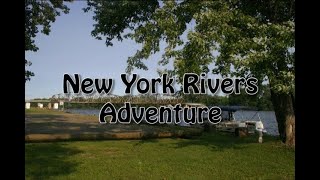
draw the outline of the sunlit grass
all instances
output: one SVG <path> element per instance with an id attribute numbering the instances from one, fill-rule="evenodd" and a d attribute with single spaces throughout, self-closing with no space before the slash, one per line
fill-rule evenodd
<path id="1" fill-rule="evenodd" d="M 48 143 L 26 143 L 26 157 L 25 166 L 27 179 L 249 179 L 294 179 L 295 163 L 295 153 L 293 149 L 288 149 L 279 141 L 273 137 L 264 137 L 265 142 L 261 144 L 257 143 L 257 137 L 238 138 L 228 134 L 224 135 L 211 133 L 190 139 L 166 139 L 132 140 L 92 141 L 83 141 Z"/>

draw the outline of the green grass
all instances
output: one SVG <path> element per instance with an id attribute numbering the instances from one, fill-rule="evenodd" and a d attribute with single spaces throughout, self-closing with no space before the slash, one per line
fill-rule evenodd
<path id="1" fill-rule="evenodd" d="M 26 179 L 101 179 L 192 179 L 294 179 L 295 163 L 295 153 L 293 149 L 288 149 L 273 137 L 264 137 L 264 143 L 259 144 L 256 137 L 238 138 L 230 135 L 212 134 L 203 135 L 192 139 L 166 139 L 132 140 L 92 141 L 59 142 L 53 143 L 27 143 L 25 164 L 26 172 Z"/>

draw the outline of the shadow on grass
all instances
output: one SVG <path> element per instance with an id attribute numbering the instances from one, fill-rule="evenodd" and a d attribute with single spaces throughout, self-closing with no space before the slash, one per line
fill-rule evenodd
<path id="1" fill-rule="evenodd" d="M 63 146 L 63 144 L 53 143 L 46 143 L 42 144 L 27 144 L 25 147 L 25 175 L 27 179 L 47 179 L 50 177 L 62 175 L 67 175 L 75 171 L 75 169 L 78 164 L 77 162 L 67 161 L 68 157 L 82 152 L 79 150 Z"/>
<path id="2" fill-rule="evenodd" d="M 142 139 L 140 140 L 136 143 L 132 146 L 139 146 L 150 143 L 157 143 L 160 141 L 157 139 Z"/>
<path id="3" fill-rule="evenodd" d="M 159 146 L 166 146 L 166 148 L 175 148 L 173 149 L 181 148 L 185 148 L 193 146 L 204 146 L 214 151 L 222 151 L 228 149 L 234 149 L 239 150 L 244 149 L 251 145 L 252 144 L 257 144 L 258 146 L 258 135 L 250 135 L 246 137 L 237 137 L 232 134 L 233 133 L 209 132 L 211 133 L 204 133 L 200 136 L 194 136 L 186 138 L 169 138 L 175 141 L 171 143 L 160 143 L 161 145 Z M 158 139 L 143 139 L 134 144 L 134 146 L 141 146 L 147 144 L 154 143 L 158 143 L 161 141 Z M 263 138 L 263 143 L 276 142 L 280 139 L 274 136 L 264 135 Z"/>
<path id="4" fill-rule="evenodd" d="M 254 143 L 258 143 L 258 136 L 256 135 L 250 135 L 246 137 L 242 137 L 242 138 L 234 136 L 233 134 L 227 133 L 223 133 L 213 132 L 211 133 L 203 133 L 203 135 L 199 137 L 194 137 L 190 139 L 176 143 L 175 148 L 183 148 L 189 146 L 205 146 L 209 147 L 213 150 L 218 151 L 222 151 L 222 150 L 231 148 L 234 149 L 242 149 L 246 148 L 247 145 Z M 268 136 L 264 136 L 263 138 L 265 143 L 273 141 L 277 141 L 277 137 Z"/>

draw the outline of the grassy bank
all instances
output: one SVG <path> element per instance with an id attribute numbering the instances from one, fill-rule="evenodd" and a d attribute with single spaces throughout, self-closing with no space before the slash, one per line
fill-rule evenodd
<path id="1" fill-rule="evenodd" d="M 256 137 L 250 137 L 241 139 L 230 135 L 214 134 L 207 134 L 191 139 L 169 139 L 131 140 L 91 141 L 44 143 L 27 143 L 25 165 L 27 179 L 294 179 L 294 150 L 288 149 L 273 137 L 265 137 L 265 142 L 261 144 L 256 143 Z"/>

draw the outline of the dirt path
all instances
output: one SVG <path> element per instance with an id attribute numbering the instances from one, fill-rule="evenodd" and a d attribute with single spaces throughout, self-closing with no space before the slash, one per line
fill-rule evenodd
<path id="1" fill-rule="evenodd" d="M 87 140 L 110 139 L 132 139 L 151 138 L 174 137 L 184 137 L 196 135 L 200 135 L 203 129 L 186 127 L 165 125 L 129 124 L 131 125 L 117 124 L 100 124 L 97 117 L 95 116 L 72 114 L 57 111 L 43 110 L 32 110 L 26 112 L 25 129 L 25 142 L 51 141 L 72 140 Z"/>

